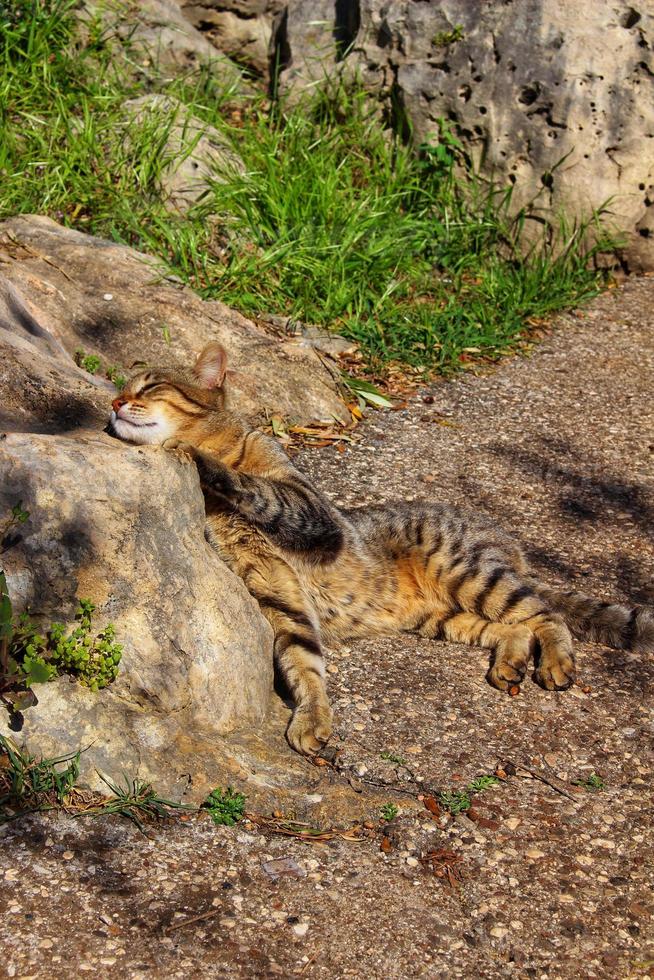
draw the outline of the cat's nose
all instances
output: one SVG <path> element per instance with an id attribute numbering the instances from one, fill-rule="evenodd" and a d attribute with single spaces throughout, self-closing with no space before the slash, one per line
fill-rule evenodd
<path id="1" fill-rule="evenodd" d="M 127 403 L 127 399 L 119 396 L 115 398 L 112 402 L 112 407 L 115 412 L 118 413 L 120 408 Z"/>

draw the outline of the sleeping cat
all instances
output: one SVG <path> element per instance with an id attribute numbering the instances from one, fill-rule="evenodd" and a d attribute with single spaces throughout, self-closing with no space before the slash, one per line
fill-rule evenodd
<path id="1" fill-rule="evenodd" d="M 404 632 L 489 648 L 493 654 L 487 680 L 504 692 L 523 681 L 532 654 L 538 659 L 534 679 L 547 690 L 562 690 L 574 683 L 575 671 L 571 634 L 642 652 L 654 649 L 654 612 L 644 607 L 627 607 L 549 588 L 531 575 L 519 545 L 485 517 L 438 503 L 399 503 L 340 511 L 295 468 L 277 444 L 225 408 L 226 353 L 218 343 L 207 344 L 191 370 L 146 369 L 133 376 L 114 403 L 108 430 L 121 439 L 138 444 L 160 444 L 194 459 L 206 500 L 206 538 L 234 572 L 240 576 L 274 630 L 274 657 L 297 705 L 286 734 L 291 746 L 306 754 L 316 754 L 331 736 L 332 714 L 326 692 L 321 641 Z"/>

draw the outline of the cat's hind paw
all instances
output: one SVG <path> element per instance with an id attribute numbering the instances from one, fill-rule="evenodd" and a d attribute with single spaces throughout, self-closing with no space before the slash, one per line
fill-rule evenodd
<path id="1" fill-rule="evenodd" d="M 539 664 L 534 674 L 534 681 L 546 690 L 565 690 L 573 685 L 576 675 L 574 659 L 568 653 L 554 658 L 543 658 Z"/>
<path id="2" fill-rule="evenodd" d="M 328 704 L 298 706 L 289 724 L 286 735 L 289 743 L 293 749 L 304 755 L 313 756 L 319 753 L 331 736 L 332 730 L 332 711 Z"/>

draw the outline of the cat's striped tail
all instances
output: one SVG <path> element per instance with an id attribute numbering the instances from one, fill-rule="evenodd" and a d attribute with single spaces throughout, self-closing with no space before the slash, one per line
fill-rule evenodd
<path id="1" fill-rule="evenodd" d="M 548 604 L 551 609 L 562 616 L 570 630 L 576 638 L 602 643 L 609 647 L 637 652 L 654 652 L 654 607 L 636 605 L 632 606 L 599 600 L 575 591 L 562 591 L 537 581 L 533 583 L 536 591 Z"/>

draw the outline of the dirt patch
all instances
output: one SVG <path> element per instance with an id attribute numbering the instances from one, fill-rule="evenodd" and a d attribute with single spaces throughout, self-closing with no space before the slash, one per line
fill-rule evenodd
<path id="1" fill-rule="evenodd" d="M 341 771 L 324 773 L 325 788 L 340 780 L 360 801 L 356 817 L 368 816 L 358 844 L 339 838 L 309 844 L 273 834 L 255 825 L 216 830 L 206 817 L 153 828 L 150 840 L 125 823 L 50 815 L 34 816 L 1 829 L 0 911 L 5 975 L 66 977 L 105 969 L 110 977 L 380 977 L 643 977 L 654 975 L 652 840 L 652 658 L 578 643 L 579 685 L 562 694 L 546 693 L 527 681 L 518 697 L 508 698 L 486 685 L 484 652 L 415 638 L 363 641 L 330 653 L 329 663 Z M 602 297 L 581 317 L 565 317 L 529 359 L 507 361 L 486 377 L 466 376 L 414 396 L 405 411 L 375 415 L 355 446 L 304 454 L 299 463 L 346 506 L 396 498 L 447 499 L 484 511 L 521 536 L 542 576 L 601 596 L 653 601 L 651 522 L 654 508 L 654 333 L 651 325 L 654 279 L 641 279 Z M 477 796 L 468 815 L 432 812 L 419 797 L 463 787 L 499 765 L 506 778 Z M 315 776 L 292 816 L 327 824 L 321 784 Z M 378 822 L 380 801 L 395 802 L 401 813 L 387 826 Z M 605 788 L 592 791 L 576 784 L 600 775 Z M 341 810 L 334 820 L 345 827 L 349 810 Z"/>

